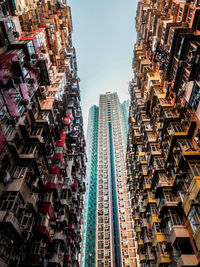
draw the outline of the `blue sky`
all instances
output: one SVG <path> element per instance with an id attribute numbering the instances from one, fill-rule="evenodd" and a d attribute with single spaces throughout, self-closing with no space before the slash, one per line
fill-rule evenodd
<path id="1" fill-rule="evenodd" d="M 72 12 L 72 18 L 74 31 L 73 34 L 73 44 L 76 48 L 78 68 L 78 73 L 81 80 L 80 84 L 81 92 L 81 98 L 84 121 L 84 129 L 86 129 L 89 108 L 94 104 L 98 104 L 99 94 L 107 92 L 118 92 L 121 101 L 129 98 L 128 89 L 128 84 L 132 77 L 132 67 L 133 47 L 136 39 L 135 22 L 136 9 L 138 1 L 134 0 L 68 0 L 68 4 L 71 6 Z"/>

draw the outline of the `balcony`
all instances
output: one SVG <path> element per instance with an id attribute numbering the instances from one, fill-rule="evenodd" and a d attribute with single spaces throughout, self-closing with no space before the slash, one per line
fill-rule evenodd
<path id="1" fill-rule="evenodd" d="M 180 114 L 175 111 L 171 110 L 166 110 L 168 111 L 164 111 L 164 119 L 165 117 L 168 121 L 172 122 L 170 121 L 177 121 L 179 118 Z"/>
<path id="2" fill-rule="evenodd" d="M 167 144 L 166 142 L 167 157 L 167 161 L 169 161 L 172 157 L 173 156 L 177 164 L 178 164 L 180 160 L 180 156 L 182 155 L 188 158 L 192 157 L 195 158 L 199 157 L 200 153 L 194 149 L 191 140 L 188 138 L 191 138 L 193 134 L 194 130 L 196 126 L 196 122 L 192 122 L 190 125 L 189 129 L 183 125 L 176 124 L 172 124 L 172 122 L 168 128 L 167 127 L 168 135 L 166 138 L 170 139 L 165 141 L 169 143 Z"/>
<path id="3" fill-rule="evenodd" d="M 65 256 L 64 254 L 64 265 L 67 264 L 68 264 L 72 263 L 72 260 L 70 254 L 66 254 Z M 67 266 L 68 266 L 69 265 L 67 265 Z"/>
<path id="4" fill-rule="evenodd" d="M 1 209 L 0 214 L 0 225 L 2 225 L 2 230 L 7 225 L 11 226 L 12 229 L 16 231 L 19 236 L 21 237 L 22 233 L 24 229 L 22 227 L 19 223 L 13 212 L 9 211 L 2 211 Z"/>
<path id="5" fill-rule="evenodd" d="M 192 204 L 195 203 L 196 198 L 200 190 L 200 176 L 194 176 L 192 179 L 192 181 L 188 189 L 188 191 L 183 201 L 183 208 L 186 215 L 188 215 L 189 212 Z"/>
<path id="6" fill-rule="evenodd" d="M 47 190 L 54 191 L 57 195 L 58 191 L 58 178 L 56 174 L 49 174 L 46 178 L 47 180 L 45 185 L 45 189 Z"/>
<path id="7" fill-rule="evenodd" d="M 169 266 L 171 263 L 171 259 L 169 254 L 158 254 L 157 252 L 157 262 L 155 266 L 157 267 L 164 266 Z"/>
<path id="8" fill-rule="evenodd" d="M 54 154 L 52 160 L 54 163 L 59 163 L 57 164 L 61 167 L 64 167 L 64 163 L 65 163 L 63 156 L 63 153 L 60 153 L 60 150 L 59 152 Z"/>
<path id="9" fill-rule="evenodd" d="M 72 179 L 68 178 L 65 178 L 63 184 L 63 190 L 65 190 L 66 189 L 71 191 L 72 187 Z"/>
<path id="10" fill-rule="evenodd" d="M 42 134 L 43 132 L 43 128 L 35 128 L 37 129 L 32 129 L 31 134 L 30 132 L 29 138 L 33 140 L 31 141 L 38 140 L 40 142 L 44 141 L 43 140 Z"/>
<path id="11" fill-rule="evenodd" d="M 63 243 L 66 239 L 66 235 L 62 232 L 56 232 L 58 233 L 54 233 L 53 240 L 63 241 Z"/>
<path id="12" fill-rule="evenodd" d="M 53 207 L 51 203 L 40 203 L 38 209 L 39 212 L 44 213 L 48 213 L 50 218 L 53 219 L 55 219 L 55 216 Z"/>
<path id="13" fill-rule="evenodd" d="M 27 160 L 36 159 L 38 158 L 38 152 L 37 145 L 28 145 L 24 146 L 21 146 L 18 151 L 19 157 L 21 159 Z"/>
<path id="14" fill-rule="evenodd" d="M 141 227 L 137 226 L 135 229 L 136 233 L 137 234 L 141 232 Z"/>
<path id="15" fill-rule="evenodd" d="M 144 191 L 149 191 L 151 188 L 151 179 L 147 178 L 144 179 L 143 188 Z"/>
<path id="16" fill-rule="evenodd" d="M 157 140 L 157 135 L 152 134 L 154 133 L 149 134 L 151 133 L 147 134 L 147 142 L 151 143 L 155 143 Z"/>
<path id="17" fill-rule="evenodd" d="M 62 178 L 59 167 L 55 166 L 53 168 L 52 166 L 49 172 L 49 174 L 53 174 L 57 175 L 58 179 L 59 182 L 60 180 L 61 182 Z"/>
<path id="18" fill-rule="evenodd" d="M 150 150 L 151 156 L 161 156 L 162 155 L 162 151 L 159 146 L 159 144 L 151 144 L 150 146 Z"/>
<path id="19" fill-rule="evenodd" d="M 189 233 L 187 229 L 184 225 L 173 225 L 171 231 L 169 231 L 169 239 L 172 244 L 174 244 L 175 240 L 181 247 L 181 244 L 187 244 L 188 241 L 189 243 L 189 237 L 190 237 Z"/>
<path id="20" fill-rule="evenodd" d="M 165 168 L 165 159 L 161 157 L 154 157 L 152 160 L 152 166 L 153 164 L 152 172 L 154 175 L 157 171 L 158 172 L 160 173 L 161 171 L 164 172 Z"/>
<path id="21" fill-rule="evenodd" d="M 157 201 L 156 203 L 155 195 L 151 192 L 148 192 L 147 195 L 147 199 L 145 201 L 146 205 L 152 206 L 150 205 L 156 205 Z"/>
<path id="22" fill-rule="evenodd" d="M 162 190 L 163 190 L 167 189 L 172 188 L 173 184 L 173 179 L 171 178 L 172 179 L 168 179 L 167 175 L 164 173 L 159 173 L 158 176 L 156 184 L 156 193 L 155 197 L 158 198 L 159 198 L 162 192 Z"/>
<path id="23" fill-rule="evenodd" d="M 159 99 L 158 100 L 159 106 L 164 109 L 166 110 L 167 109 L 172 109 L 173 107 L 173 102 L 172 101 L 165 98 L 161 99 L 163 98 Z"/>
<path id="24" fill-rule="evenodd" d="M 73 191 L 74 189 L 75 193 L 78 189 L 78 180 L 77 177 L 74 181 Z"/>
<path id="25" fill-rule="evenodd" d="M 43 125 L 41 126 L 48 124 L 46 125 L 51 125 L 49 124 L 53 123 L 51 117 L 51 115 L 49 111 L 43 111 L 41 112 L 40 112 L 38 116 L 35 121 L 37 121 L 35 122 L 39 125 Z"/>
<path id="26" fill-rule="evenodd" d="M 199 262 L 196 256 L 197 255 L 187 254 L 182 254 L 178 260 L 177 263 L 177 267 L 190 266 L 198 266 L 199 264 Z"/>
<path id="27" fill-rule="evenodd" d="M 47 241 L 51 243 L 52 241 L 50 234 L 50 228 L 44 225 L 36 225 L 38 226 L 34 226 L 32 232 L 33 230 L 33 233 L 39 236 L 43 236 L 46 240 Z"/>
<path id="28" fill-rule="evenodd" d="M 155 259 L 155 253 L 152 247 L 151 246 L 147 246 L 146 253 L 146 263 L 153 261 L 154 263 Z"/>
<path id="29" fill-rule="evenodd" d="M 147 219 L 143 219 L 142 223 L 141 227 L 142 225 L 142 228 L 148 228 L 149 225 Z"/>
<path id="30" fill-rule="evenodd" d="M 138 153 L 138 157 L 137 161 L 141 163 L 139 164 L 146 165 L 147 165 L 147 160 L 145 152 L 140 152 Z"/>
<path id="31" fill-rule="evenodd" d="M 144 254 L 139 254 L 139 259 L 141 264 L 142 263 L 146 261 L 146 255 Z"/>
<path id="32" fill-rule="evenodd" d="M 147 176 L 148 175 L 149 167 L 146 165 L 142 165 L 141 168 L 140 174 L 144 176 Z"/>
<path id="33" fill-rule="evenodd" d="M 155 248 L 158 244 L 158 243 L 162 243 L 162 242 L 166 241 L 165 235 L 161 232 L 156 232 L 158 231 L 157 229 L 153 236 L 152 244 Z"/>
<path id="34" fill-rule="evenodd" d="M 43 86 L 51 85 L 50 84 L 50 79 L 47 67 L 46 61 L 41 59 L 40 58 L 37 62 L 38 66 L 40 69 L 40 79 L 41 83 L 39 83 Z"/>
<path id="35" fill-rule="evenodd" d="M 153 243 L 152 242 L 151 236 L 150 238 L 147 233 L 144 235 L 144 243 L 145 245 Z"/>
<path id="36" fill-rule="evenodd" d="M 38 254 L 33 254 L 29 255 L 27 260 L 26 263 L 28 266 L 37 266 L 35 267 L 39 266 L 38 267 L 40 266 L 40 254 L 38 251 Z"/>
<path id="37" fill-rule="evenodd" d="M 178 196 L 174 196 L 169 192 L 168 194 L 164 193 L 164 196 L 157 200 L 157 204 L 160 212 L 160 216 L 161 216 L 169 209 L 167 208 L 174 209 L 178 209 L 180 205 L 181 201 L 180 197 Z"/>
<path id="38" fill-rule="evenodd" d="M 63 125 L 68 125 L 72 122 L 73 118 L 72 114 L 71 113 L 67 113 L 66 112 L 65 117 L 62 118 Z"/>
<path id="39" fill-rule="evenodd" d="M 31 192 L 31 191 L 27 184 L 30 178 L 30 176 L 28 176 L 28 167 L 25 167 L 17 166 L 13 174 L 13 176 L 14 180 L 10 183 L 7 184 L 6 189 L 7 191 L 20 192 L 21 195 L 26 203 L 30 203 L 36 212 L 37 212 L 37 204 L 38 195 Z"/>
<path id="40" fill-rule="evenodd" d="M 151 214 L 150 219 L 150 225 L 153 225 L 153 223 L 159 223 L 160 221 L 159 217 L 158 219 L 158 214 Z"/>
<path id="41" fill-rule="evenodd" d="M 63 147 L 65 145 L 66 133 L 63 131 L 61 131 L 60 134 L 60 140 L 57 140 L 56 142 L 56 146 L 61 147 Z"/>
<path id="42" fill-rule="evenodd" d="M 179 123 L 169 123 L 169 126 L 167 128 L 167 132 L 171 139 L 171 141 L 174 136 L 176 137 L 176 138 L 187 137 L 187 129 L 186 129 Z"/>
<path id="43" fill-rule="evenodd" d="M 74 235 L 72 231 L 70 231 L 68 235 L 67 241 L 69 245 L 70 243 L 72 245 L 74 242 Z"/>
<path id="44" fill-rule="evenodd" d="M 144 243 L 142 239 L 139 239 L 138 243 L 138 247 L 139 249 L 144 246 Z"/>
<path id="45" fill-rule="evenodd" d="M 51 267 L 56 267 L 61 266 L 60 263 L 61 263 L 63 259 L 62 255 L 56 254 L 54 254 L 52 258 L 48 261 L 48 266 Z"/>

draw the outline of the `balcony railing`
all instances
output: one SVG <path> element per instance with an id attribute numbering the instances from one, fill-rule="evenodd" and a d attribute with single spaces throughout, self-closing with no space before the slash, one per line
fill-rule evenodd
<path id="1" fill-rule="evenodd" d="M 179 258 L 177 262 L 177 267 L 190 266 L 198 266 L 199 261 L 198 260 L 196 256 L 197 255 L 187 254 L 182 254 Z"/>
<path id="2" fill-rule="evenodd" d="M 62 232 L 56 232 L 58 233 L 54 233 L 53 240 L 60 240 L 64 242 L 66 239 L 66 235 Z"/>
<path id="3" fill-rule="evenodd" d="M 22 159 L 30 159 L 34 158 L 37 159 L 38 157 L 38 150 L 36 145 L 29 145 L 21 147 L 20 147 L 19 151 L 18 149 L 19 157 Z"/>
<path id="4" fill-rule="evenodd" d="M 162 197 L 161 198 L 157 200 L 157 204 L 159 209 L 161 213 L 165 211 L 164 210 L 170 207 L 174 208 L 178 208 L 181 201 L 180 197 L 178 196 L 173 196 L 169 194 L 169 195 Z"/>
<path id="5" fill-rule="evenodd" d="M 20 236 L 22 235 L 23 229 L 19 223 L 17 218 L 15 216 L 13 212 L 9 211 L 2 211 L 1 209 L 0 214 L 0 222 L 3 223 L 10 224 L 16 231 L 19 235 Z"/>

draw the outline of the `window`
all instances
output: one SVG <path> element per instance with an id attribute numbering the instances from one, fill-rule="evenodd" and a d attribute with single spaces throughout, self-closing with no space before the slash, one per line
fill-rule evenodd
<path id="1" fill-rule="evenodd" d="M 169 229 L 172 230 L 172 226 L 175 225 L 180 225 L 184 224 L 182 222 L 181 216 L 180 218 L 179 214 L 172 210 L 170 212 L 169 210 L 169 215 L 170 217 L 168 223 Z"/>
<path id="2" fill-rule="evenodd" d="M 34 45 L 33 47 L 33 43 L 31 40 L 27 45 L 28 50 L 30 54 L 34 54 L 35 52 Z"/>
<path id="3" fill-rule="evenodd" d="M 7 210 L 14 211 L 12 212 L 16 215 L 18 215 L 18 213 L 20 206 L 24 204 L 24 202 L 19 192 L 14 192 L 4 191 L 1 197 L 0 202 L 0 209 L 3 210 Z"/>
<path id="4" fill-rule="evenodd" d="M 40 252 L 40 243 L 38 242 L 33 243 L 31 245 L 30 254 L 39 254 Z"/>
<path id="5" fill-rule="evenodd" d="M 159 178 L 160 182 L 163 182 L 161 183 L 166 182 L 168 181 L 167 175 L 164 173 L 159 173 Z"/>
<path id="6" fill-rule="evenodd" d="M 198 163 L 191 163 L 190 165 L 189 163 L 190 173 L 192 176 L 192 177 L 197 176 L 199 176 L 200 174 L 200 164 Z"/>
<path id="7" fill-rule="evenodd" d="M 109 248 L 110 244 L 110 241 L 106 240 L 105 242 L 105 246 L 108 246 Z"/>
<path id="8" fill-rule="evenodd" d="M 194 234 L 197 229 L 199 225 L 199 221 L 197 215 L 197 214 L 194 208 L 192 208 L 189 213 L 188 215 L 188 219 L 190 223 L 190 225 L 192 229 L 192 230 Z"/>
<path id="9" fill-rule="evenodd" d="M 187 151 L 192 148 L 193 148 L 193 146 L 190 140 L 185 140 L 187 139 L 183 140 L 179 140 L 179 142 L 178 142 L 180 146 L 183 151 Z"/>
<path id="10" fill-rule="evenodd" d="M 29 228 L 33 218 L 32 213 L 27 213 L 23 214 L 23 215 L 21 219 L 21 225 L 23 225 L 26 229 Z"/>
<path id="11" fill-rule="evenodd" d="M 154 224 L 153 222 L 153 227 L 156 233 L 157 232 L 161 232 L 161 228 L 160 230 L 161 226 L 160 228 L 160 223 L 155 222 Z"/>
<path id="12" fill-rule="evenodd" d="M 105 256 L 109 256 L 109 250 L 106 249 L 105 252 Z"/>
<path id="13" fill-rule="evenodd" d="M 180 8 L 179 15 L 179 21 L 181 19 L 183 11 L 183 8 Z"/>
<path id="14" fill-rule="evenodd" d="M 125 259 L 125 264 L 129 264 L 130 262 L 128 258 Z"/>
<path id="15" fill-rule="evenodd" d="M 179 194 L 182 201 L 184 201 L 185 196 L 187 191 L 184 183 L 182 182 L 181 182 L 179 190 Z"/>
<path id="16" fill-rule="evenodd" d="M 151 150 L 154 151 L 159 151 L 159 149 L 160 151 L 159 146 L 155 145 L 151 145 Z"/>
<path id="17" fill-rule="evenodd" d="M 10 237 L 10 236 L 3 234 L 0 233 L 0 257 L 7 261 L 8 260 L 10 255 L 10 250 L 11 252 L 14 244 L 14 242 Z"/>
<path id="18" fill-rule="evenodd" d="M 107 260 L 105 260 L 105 266 L 109 266 L 109 261 Z"/>

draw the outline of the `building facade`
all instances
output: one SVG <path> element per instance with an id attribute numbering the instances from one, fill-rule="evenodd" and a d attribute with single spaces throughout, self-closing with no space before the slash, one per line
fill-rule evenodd
<path id="1" fill-rule="evenodd" d="M 79 266 L 79 260 L 83 203 L 83 195 L 85 191 L 86 157 L 82 115 L 80 103 L 80 91 L 77 76 L 77 70 L 76 53 L 71 40 L 72 30 L 71 11 L 66 1 L 4 1 L 0 2 L 0 263 L 0 267 L 15 266 L 53 266 L 61 267 L 68 266 Z"/>
<path id="2" fill-rule="evenodd" d="M 92 145 L 88 154 L 88 159 L 91 166 L 89 169 L 88 207 L 87 220 L 88 223 L 86 233 L 85 266 L 137 266 L 136 260 L 135 243 L 133 229 L 133 222 L 131 214 L 130 203 L 128 189 L 126 182 L 127 177 L 125 156 L 126 157 L 126 128 L 123 124 L 127 124 L 127 103 L 121 106 L 118 97 L 116 93 L 107 93 L 100 96 L 98 114 L 97 113 L 97 107 L 93 107 L 89 117 L 90 133 L 90 138 Z M 94 172 L 92 168 L 96 168 Z"/>
<path id="3" fill-rule="evenodd" d="M 134 48 L 133 68 L 135 77 L 130 84 L 130 90 L 131 102 L 129 114 L 129 128 L 127 156 L 128 181 L 131 198 L 131 203 L 137 242 L 137 252 L 139 256 L 141 266 L 154 267 L 168 266 L 172 267 L 189 266 L 200 266 L 200 260 L 200 126 L 199 82 L 200 74 L 200 1 L 158 0 L 145 0 L 138 2 L 138 8 L 136 18 L 137 42 Z"/>
<path id="4" fill-rule="evenodd" d="M 95 244 L 96 236 L 96 227 L 97 221 L 96 223 L 97 201 L 97 174 L 98 152 L 98 124 L 99 108 L 95 105 L 90 108 L 88 121 L 87 136 L 87 156 L 88 160 L 87 165 L 87 173 L 85 203 L 84 225 L 82 245 L 82 259 L 81 266 L 87 267 L 91 266 L 95 266 L 96 242 Z"/>

